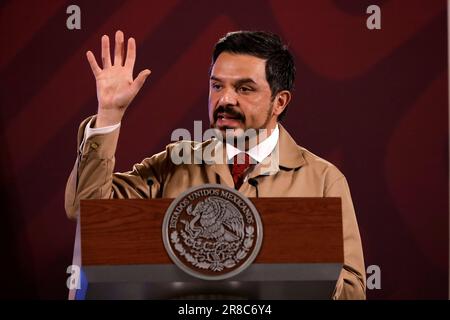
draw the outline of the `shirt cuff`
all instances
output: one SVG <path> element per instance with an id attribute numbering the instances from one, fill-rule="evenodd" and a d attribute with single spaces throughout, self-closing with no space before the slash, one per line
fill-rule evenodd
<path id="1" fill-rule="evenodd" d="M 117 124 L 109 126 L 98 128 L 91 128 L 92 123 L 95 118 L 91 118 L 91 119 L 88 123 L 85 128 L 83 141 L 80 145 L 80 152 L 81 150 L 82 152 L 85 141 L 91 137 L 96 135 L 107 134 L 112 132 L 116 130 L 120 127 L 121 123 L 120 122 Z"/>

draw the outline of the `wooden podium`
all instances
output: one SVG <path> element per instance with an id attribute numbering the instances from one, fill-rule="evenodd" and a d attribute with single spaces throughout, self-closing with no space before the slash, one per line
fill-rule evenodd
<path id="1" fill-rule="evenodd" d="M 251 266 L 237 275 L 225 280 L 200 280 L 185 273 L 172 262 L 165 250 L 162 237 L 162 224 L 165 213 L 173 199 L 135 200 L 82 200 L 74 253 L 74 264 L 81 266 L 82 274 L 81 289 L 69 292 L 69 299 L 212 299 L 216 298 L 247 299 L 330 299 L 343 264 L 343 247 L 341 202 L 340 198 L 250 198 L 260 214 L 263 225 L 264 236 L 260 252 Z"/>

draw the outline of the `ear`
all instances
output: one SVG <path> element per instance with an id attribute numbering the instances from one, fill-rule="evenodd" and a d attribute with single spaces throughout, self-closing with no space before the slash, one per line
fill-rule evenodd
<path id="1" fill-rule="evenodd" d="M 286 90 L 285 90 L 278 92 L 274 99 L 273 104 L 273 111 L 272 109 L 273 114 L 277 116 L 278 117 L 285 109 L 289 103 L 291 99 L 291 95 L 290 91 Z"/>

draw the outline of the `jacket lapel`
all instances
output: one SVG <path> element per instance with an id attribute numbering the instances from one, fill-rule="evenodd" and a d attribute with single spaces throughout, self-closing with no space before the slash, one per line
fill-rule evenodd
<path id="1" fill-rule="evenodd" d="M 300 148 L 295 141 L 281 124 L 279 124 L 280 131 L 278 143 L 272 153 L 256 166 L 249 176 L 249 178 L 254 178 L 263 175 L 272 175 L 277 173 L 281 169 L 289 170 L 301 167 L 305 162 L 302 152 Z"/>
<path id="2" fill-rule="evenodd" d="M 301 149 L 281 124 L 279 124 L 280 131 L 278 143 L 272 153 L 260 163 L 256 165 L 252 172 L 249 174 L 249 178 L 254 178 L 263 175 L 271 175 L 275 174 L 281 169 L 287 170 L 294 169 L 301 167 L 305 162 Z M 215 138 L 207 143 L 208 147 L 212 150 L 210 153 L 213 158 L 207 158 L 204 163 L 211 166 L 211 168 L 216 174 L 220 176 L 221 183 L 233 188 L 234 184 L 230 170 L 227 162 L 225 146 Z"/>
<path id="3" fill-rule="evenodd" d="M 279 124 L 280 130 L 280 135 L 278 145 L 279 143 L 279 163 L 280 167 L 291 169 L 295 169 L 300 167 L 306 163 L 305 159 L 302 151 L 295 141 L 281 124 Z"/>

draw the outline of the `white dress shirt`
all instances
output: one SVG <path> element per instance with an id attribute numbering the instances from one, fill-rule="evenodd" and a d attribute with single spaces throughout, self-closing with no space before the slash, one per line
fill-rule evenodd
<path id="1" fill-rule="evenodd" d="M 267 157 L 270 155 L 275 148 L 278 142 L 279 136 L 279 129 L 277 124 L 271 135 L 257 145 L 251 148 L 246 152 L 248 155 L 259 163 L 263 161 Z M 242 152 L 241 150 L 237 148 L 232 145 L 227 143 L 226 146 L 227 159 L 230 161 L 233 157 Z"/>
<path id="2" fill-rule="evenodd" d="M 80 146 L 80 151 L 82 151 L 84 144 L 85 141 L 92 136 L 97 135 L 103 134 L 107 134 L 112 132 L 120 127 L 121 123 L 119 123 L 114 125 L 98 128 L 91 128 L 93 119 L 93 117 L 88 123 L 85 128 L 84 137 L 82 142 Z"/>

